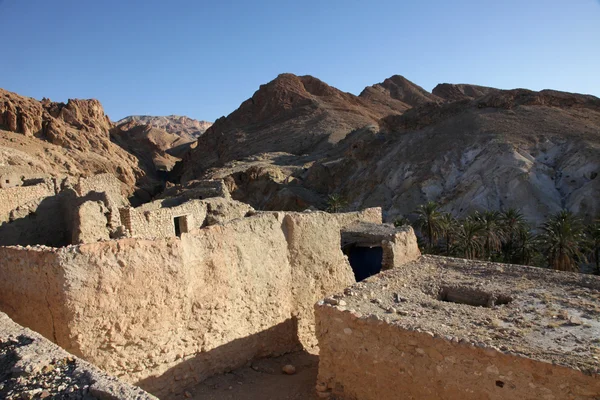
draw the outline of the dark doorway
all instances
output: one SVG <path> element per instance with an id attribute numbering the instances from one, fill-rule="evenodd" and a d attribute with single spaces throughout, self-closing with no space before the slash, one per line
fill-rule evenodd
<path id="1" fill-rule="evenodd" d="M 176 217 L 174 218 L 175 236 L 180 237 L 182 232 L 187 230 L 186 229 L 187 224 L 185 220 L 185 216 L 180 216 L 182 217 Z"/>
<path id="2" fill-rule="evenodd" d="M 365 279 L 380 272 L 382 267 L 383 253 L 382 247 L 378 246 L 372 247 L 352 246 L 347 251 L 349 262 L 352 268 L 357 282 Z"/>

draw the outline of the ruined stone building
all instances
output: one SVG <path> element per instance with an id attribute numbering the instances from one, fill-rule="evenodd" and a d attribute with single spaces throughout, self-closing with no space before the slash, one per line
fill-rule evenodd
<path id="1" fill-rule="evenodd" d="M 316 392 L 321 399 L 394 399 L 401 395 L 416 399 L 596 399 L 600 394 L 598 371 L 600 320 L 600 278 L 524 267 L 420 255 L 413 229 L 382 224 L 381 208 L 335 214 L 320 212 L 258 212 L 248 205 L 231 199 L 221 181 L 201 182 L 192 190 L 167 196 L 132 208 L 122 194 L 119 182 L 107 174 L 73 181 L 66 179 L 10 180 L 2 191 L 0 239 L 0 308 L 10 332 L 26 332 L 43 354 L 63 351 L 7 319 L 31 329 L 76 357 L 70 364 L 98 376 L 97 393 L 104 391 L 117 397 L 153 398 L 128 385 L 135 385 L 162 399 L 179 395 L 208 377 L 246 365 L 251 360 L 307 349 L 320 354 Z M 116 378 L 104 377 L 87 362 Z M 26 369 L 48 364 L 44 358 Z"/>

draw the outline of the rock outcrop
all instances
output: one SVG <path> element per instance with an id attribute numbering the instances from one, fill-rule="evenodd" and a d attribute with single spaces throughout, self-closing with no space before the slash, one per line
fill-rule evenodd
<path id="1" fill-rule="evenodd" d="M 110 141 L 109 131 L 112 125 L 98 100 L 70 100 L 66 103 L 59 103 L 44 99 L 40 101 L 0 89 L 0 176 L 11 173 L 24 176 L 56 175 L 87 176 L 109 172 L 133 189 L 147 175 L 138 166 L 138 159 Z"/>

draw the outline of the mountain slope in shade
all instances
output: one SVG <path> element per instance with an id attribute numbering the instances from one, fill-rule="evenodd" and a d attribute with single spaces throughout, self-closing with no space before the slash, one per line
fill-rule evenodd
<path id="1" fill-rule="evenodd" d="M 376 125 L 381 118 L 390 114 L 389 107 L 338 90 L 311 76 L 298 76 L 291 74 L 281 74 L 274 80 L 260 87 L 251 98 L 242 103 L 239 108 L 226 117 L 220 118 L 199 138 L 197 147 L 187 155 L 181 167 L 184 180 L 192 179 L 207 168 L 222 165 L 229 161 L 264 152 L 284 151 L 295 154 L 300 154 L 327 151 L 352 131 L 367 125 Z M 403 105 L 396 113 L 405 110 Z"/>
<path id="2" fill-rule="evenodd" d="M 171 134 L 179 135 L 184 140 L 188 142 L 194 141 L 208 129 L 213 124 L 210 122 L 197 120 L 184 116 L 171 115 L 169 116 L 143 116 L 135 115 L 123 118 L 116 123 L 119 126 L 126 124 L 130 128 L 136 125 L 149 125 L 153 127 L 161 129 Z"/>
<path id="3" fill-rule="evenodd" d="M 135 122 L 131 122 L 122 124 L 111 130 L 111 137 L 114 142 L 138 158 L 146 170 L 161 171 L 170 171 L 174 165 L 180 158 L 181 149 L 188 149 L 193 142 L 190 142 L 178 135 L 169 133 L 164 130 L 148 125 L 139 125 Z"/>
<path id="4" fill-rule="evenodd" d="M 482 86 L 465 84 L 455 84 L 443 83 L 437 85 L 432 91 L 433 94 L 445 100 L 449 101 L 472 100 L 483 96 L 500 89 Z"/>

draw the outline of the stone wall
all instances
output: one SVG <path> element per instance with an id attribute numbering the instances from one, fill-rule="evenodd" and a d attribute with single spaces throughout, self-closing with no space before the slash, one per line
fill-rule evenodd
<path id="1" fill-rule="evenodd" d="M 167 204 L 165 208 L 150 207 L 150 205 L 136 208 L 131 208 L 121 209 L 121 220 L 131 236 L 139 238 L 159 238 L 172 237 L 176 236 L 175 222 L 175 218 L 181 217 L 185 217 L 185 223 L 186 229 L 181 233 L 188 233 L 200 229 L 206 219 L 207 211 L 207 206 L 202 200 L 191 200 L 178 205 L 168 206 L 168 202 L 174 199 L 168 199 L 151 203 Z"/>
<path id="2" fill-rule="evenodd" d="M 521 399 L 525 400 L 596 399 L 600 396 L 600 377 L 596 375 L 590 376 L 574 369 L 508 354 L 489 348 L 478 348 L 468 343 L 448 340 L 423 331 L 410 331 L 376 316 L 363 315 L 340 307 L 321 303 L 316 306 L 316 320 L 320 351 L 319 371 L 317 389 L 323 398 L 374 400 L 396 400 L 401 393 L 404 398 L 439 400 L 472 399 Z"/>
<path id="3" fill-rule="evenodd" d="M 29 186 L 19 186 L 4 188 L 0 191 L 0 223 L 10 221 L 10 212 L 18 207 L 39 199 L 55 195 L 56 194 L 54 182 L 51 180 L 46 180 L 41 183 Z"/>
<path id="4" fill-rule="evenodd" d="M 24 328 L 15 323 L 5 314 L 0 312 L 0 360 L 0 375 L 2 379 L 0 387 L 0 397 L 15 398 L 82 398 L 86 396 L 101 400 L 150 400 L 156 398 L 140 389 L 125 383 L 101 371 L 94 366 L 71 355 L 56 345 L 30 329 Z"/>
<path id="5" fill-rule="evenodd" d="M 370 209 L 363 212 L 342 214 L 312 213 L 263 213 L 202 229 L 193 234 L 155 240 L 125 239 L 54 249 L 0 248 L 0 308 L 21 324 L 32 327 L 70 352 L 129 382 L 136 383 L 161 397 L 180 392 L 208 376 L 244 365 L 253 358 L 274 355 L 315 345 L 312 308 L 315 300 L 340 290 L 353 282 L 352 271 L 341 251 L 340 228 L 358 221 L 381 222 L 381 209 Z"/>

